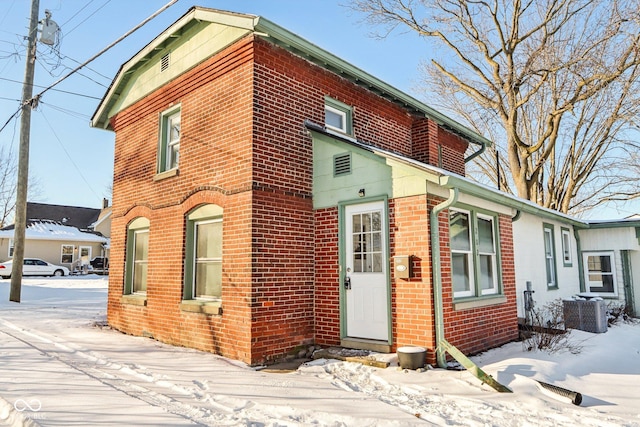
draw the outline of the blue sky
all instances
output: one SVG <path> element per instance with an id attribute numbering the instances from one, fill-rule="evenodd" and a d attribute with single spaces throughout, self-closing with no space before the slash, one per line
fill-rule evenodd
<path id="1" fill-rule="evenodd" d="M 348 0 L 199 0 L 180 0 L 165 12 L 83 69 L 43 95 L 39 108 L 33 111 L 30 151 L 30 174 L 40 181 L 40 195 L 35 201 L 47 203 L 99 208 L 112 180 L 114 135 L 111 131 L 93 129 L 89 126 L 90 118 L 120 66 L 194 5 L 260 15 L 289 30 L 418 99 L 419 64 L 433 53 L 426 41 L 413 34 L 396 31 L 383 40 L 370 36 L 374 30 L 362 23 L 362 17 L 345 6 Z M 47 45 L 40 44 L 35 77 L 35 94 L 50 85 L 104 48 L 165 5 L 170 0 L 40 0 L 40 17 L 44 18 L 45 9 L 52 11 L 52 19 L 62 27 L 62 38 L 56 55 Z M 27 0 L 0 0 L 0 127 L 19 109 L 25 65 L 25 42 L 23 38 L 27 31 L 31 2 Z M 0 134 L 0 146 L 17 152 L 19 139 L 19 120 L 13 120 Z M 620 218 L 635 213 L 633 203 L 621 210 L 601 209 L 590 216 L 601 219 Z"/>
<path id="2" fill-rule="evenodd" d="M 100 208 L 102 198 L 108 196 L 108 187 L 112 179 L 114 136 L 113 132 L 89 128 L 90 118 L 119 67 L 194 5 L 193 0 L 179 0 L 176 4 L 75 75 L 71 76 L 44 95 L 38 108 L 32 112 L 32 128 L 30 146 L 30 174 L 40 181 L 41 194 L 37 201 L 47 203 Z M 195 5 L 261 15 L 408 93 L 418 75 L 418 64 L 425 45 L 418 37 L 399 34 L 384 40 L 371 38 L 369 29 L 358 23 L 361 19 L 338 0 L 200 0 Z M 34 94 L 51 84 L 110 44 L 166 4 L 170 0 L 41 0 L 39 17 L 44 18 L 45 9 L 52 11 L 52 19 L 63 29 L 58 56 L 47 45 L 39 44 Z M 22 37 L 27 33 L 31 1 L 25 0 L 1 0 L 0 8 L 0 126 L 19 109 L 25 65 L 25 42 Z M 19 119 L 12 121 L 0 134 L 0 145 L 17 153 L 19 141 Z"/>

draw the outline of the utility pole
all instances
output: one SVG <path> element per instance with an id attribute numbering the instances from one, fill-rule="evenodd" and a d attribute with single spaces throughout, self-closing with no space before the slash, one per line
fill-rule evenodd
<path id="1" fill-rule="evenodd" d="M 27 38 L 28 46 L 22 96 L 22 107 L 18 168 L 18 175 L 15 218 L 13 263 L 11 276 L 10 301 L 19 303 L 21 295 L 22 269 L 23 265 L 26 227 L 26 214 L 28 179 L 29 154 L 31 111 L 34 106 L 34 100 L 32 99 L 37 39 L 39 4 L 39 0 L 32 0 L 29 30 Z"/>

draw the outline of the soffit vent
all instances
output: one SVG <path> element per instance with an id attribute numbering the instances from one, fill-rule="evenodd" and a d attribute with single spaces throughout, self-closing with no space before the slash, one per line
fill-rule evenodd
<path id="1" fill-rule="evenodd" d="M 162 72 L 168 69 L 170 64 L 170 53 L 167 53 L 162 57 L 160 65 L 160 71 Z"/>
<path id="2" fill-rule="evenodd" d="M 346 175 L 351 173 L 351 153 L 346 153 L 344 154 L 336 155 L 334 158 L 334 176 Z"/>

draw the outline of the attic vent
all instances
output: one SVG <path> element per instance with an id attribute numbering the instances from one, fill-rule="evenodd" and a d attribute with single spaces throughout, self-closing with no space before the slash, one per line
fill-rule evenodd
<path id="1" fill-rule="evenodd" d="M 164 70 L 168 69 L 170 62 L 170 53 L 168 53 L 164 55 L 161 60 L 161 64 L 160 68 L 161 72 L 166 71 Z"/>
<path id="2" fill-rule="evenodd" d="M 347 153 L 334 156 L 334 176 L 340 176 L 352 173 L 351 172 L 351 153 Z"/>

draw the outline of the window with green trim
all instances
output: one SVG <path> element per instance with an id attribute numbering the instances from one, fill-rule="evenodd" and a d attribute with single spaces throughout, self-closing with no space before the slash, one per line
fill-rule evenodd
<path id="1" fill-rule="evenodd" d="M 143 217 L 139 217 L 130 223 L 127 229 L 127 237 L 125 267 L 125 281 L 124 294 L 130 294 L 145 295 L 147 290 L 148 263 L 149 247 L 149 220 Z"/>
<path id="2" fill-rule="evenodd" d="M 223 242 L 223 225 L 222 208 L 216 205 L 204 205 L 194 210 L 187 215 L 187 246 L 185 264 L 185 280 L 184 299 L 221 300 L 222 296 L 222 264 Z"/>
<path id="3" fill-rule="evenodd" d="M 573 262 L 572 251 L 571 238 L 571 234 L 569 229 L 562 227 L 561 228 L 562 247 L 563 261 L 563 267 L 571 267 Z"/>
<path id="4" fill-rule="evenodd" d="M 498 244 L 497 218 L 492 215 L 474 211 L 475 210 L 449 209 L 449 224 L 451 259 L 452 283 L 455 298 L 475 297 L 499 293 Z"/>
<path id="5" fill-rule="evenodd" d="M 158 172 L 163 172 L 178 168 L 180 145 L 181 123 L 181 111 L 179 106 L 170 109 L 162 113 L 160 117 L 160 136 L 158 156 Z"/>
<path id="6" fill-rule="evenodd" d="M 556 256 L 554 234 L 554 228 L 552 224 L 543 224 L 544 241 L 545 259 L 546 279 L 548 288 L 558 288 L 557 279 L 556 260 Z"/>
<path id="7" fill-rule="evenodd" d="M 352 107 L 329 97 L 325 97 L 325 126 L 330 129 L 350 135 L 353 133 L 353 123 L 352 125 L 353 116 Z"/>

